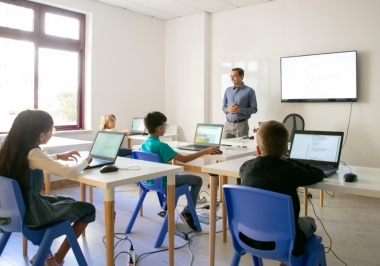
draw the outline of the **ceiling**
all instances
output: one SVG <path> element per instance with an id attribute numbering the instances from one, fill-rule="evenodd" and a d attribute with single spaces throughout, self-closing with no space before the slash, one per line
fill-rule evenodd
<path id="1" fill-rule="evenodd" d="M 272 0 L 97 0 L 99 1 L 108 4 L 124 8 L 135 12 L 165 20 L 167 20 L 175 18 L 194 14 L 204 12 L 213 13 L 240 8 L 243 7 L 271 1 Z"/>

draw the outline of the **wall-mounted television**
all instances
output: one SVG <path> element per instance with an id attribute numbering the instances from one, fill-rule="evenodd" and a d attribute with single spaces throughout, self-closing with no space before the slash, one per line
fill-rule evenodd
<path id="1" fill-rule="evenodd" d="M 353 102 L 357 101 L 357 51 L 347 51 L 343 52 L 339 52 L 307 55 L 284 57 L 280 58 L 281 72 L 281 102 Z"/>

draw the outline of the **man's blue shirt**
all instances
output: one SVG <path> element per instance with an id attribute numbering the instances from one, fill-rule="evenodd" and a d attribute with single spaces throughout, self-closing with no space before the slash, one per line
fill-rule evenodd
<path id="1" fill-rule="evenodd" d="M 229 87 L 227 88 L 224 95 L 223 105 L 222 109 L 226 115 L 227 120 L 231 121 L 249 119 L 251 115 L 258 111 L 256 98 L 255 91 L 251 88 L 242 83 L 241 88 Z M 237 105 L 240 109 L 240 113 L 236 114 L 232 114 L 227 112 L 227 108 L 233 104 Z"/>

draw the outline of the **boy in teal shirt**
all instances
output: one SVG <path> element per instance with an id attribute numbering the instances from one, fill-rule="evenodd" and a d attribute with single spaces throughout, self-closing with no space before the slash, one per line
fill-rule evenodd
<path id="1" fill-rule="evenodd" d="M 140 150 L 157 154 L 160 156 L 162 162 L 166 163 L 171 160 L 174 159 L 183 163 L 186 163 L 207 154 L 218 153 L 219 149 L 215 147 L 211 147 L 195 153 L 184 156 L 184 155 L 179 154 L 175 151 L 166 143 L 160 141 L 159 137 L 164 135 L 169 125 L 166 123 L 167 119 L 165 115 L 159 112 L 149 112 L 144 118 L 144 124 L 150 135 L 141 145 Z M 194 207 L 197 203 L 197 199 L 203 183 L 201 177 L 184 173 L 178 173 L 175 178 L 176 186 L 180 186 L 186 184 L 191 186 L 190 192 Z M 181 220 L 193 230 L 197 232 L 193 218 L 187 205 L 180 214 Z M 166 206 L 163 206 L 161 211 L 157 214 L 161 215 L 166 213 Z M 166 186 L 166 176 L 164 179 L 164 183 Z"/>

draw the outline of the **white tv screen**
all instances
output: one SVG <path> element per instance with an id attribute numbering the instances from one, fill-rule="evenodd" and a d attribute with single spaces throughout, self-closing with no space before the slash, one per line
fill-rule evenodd
<path id="1" fill-rule="evenodd" d="M 280 58 L 281 70 L 281 102 L 330 102 L 344 101 L 348 102 L 357 101 L 357 51 L 341 52 L 309 55 L 285 57 Z"/>

